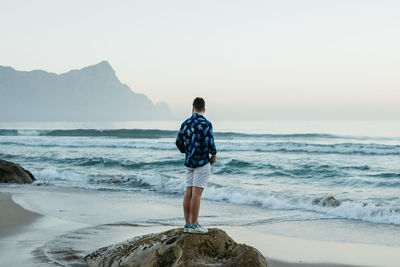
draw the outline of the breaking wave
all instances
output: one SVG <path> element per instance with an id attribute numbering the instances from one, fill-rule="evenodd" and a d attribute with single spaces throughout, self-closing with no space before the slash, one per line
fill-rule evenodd
<path id="1" fill-rule="evenodd" d="M 219 151 L 223 152 L 234 151 L 268 152 L 291 153 L 335 154 L 348 154 L 371 155 L 400 155 L 400 145 L 392 145 L 372 143 L 335 143 L 327 144 L 300 142 L 258 142 L 246 141 L 242 142 L 218 141 L 217 139 L 216 143 Z M 5 145 L 34 146 L 32 147 L 89 147 L 147 149 L 158 150 L 176 150 L 175 144 L 175 140 L 162 140 L 154 141 L 150 140 L 104 139 L 95 138 L 91 139 L 68 137 L 62 139 L 54 138 L 42 138 L 41 137 L 9 137 L 0 139 L 0 144 Z"/>
<path id="2" fill-rule="evenodd" d="M 336 199 L 330 196 L 320 196 L 248 189 L 229 186 L 224 186 L 214 183 L 209 183 L 209 187 L 203 192 L 203 198 L 214 201 L 221 201 L 236 204 L 258 206 L 263 208 L 281 210 L 301 210 L 317 212 L 333 216 L 339 218 L 360 220 L 374 223 L 391 224 L 400 225 L 400 197 L 388 199 L 370 199 L 360 200 L 348 198 L 344 199 Z M 66 171 L 59 171 L 55 169 L 44 169 L 33 173 L 38 178 L 37 185 L 59 185 L 64 186 L 68 184 L 74 186 L 94 189 L 125 190 L 132 191 L 136 190 L 156 192 L 166 194 L 180 194 L 184 192 L 185 186 L 185 179 L 168 176 L 142 174 L 124 175 L 84 176 L 83 174 Z"/>

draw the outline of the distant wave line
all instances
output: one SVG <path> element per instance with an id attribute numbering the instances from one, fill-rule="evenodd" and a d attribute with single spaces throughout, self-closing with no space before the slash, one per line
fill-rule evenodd
<path id="1" fill-rule="evenodd" d="M 177 130 L 146 129 L 70 129 L 37 130 L 33 129 L 0 129 L 0 136 L 50 136 L 71 137 L 75 136 L 86 137 L 113 137 L 118 138 L 149 139 L 172 138 L 176 138 Z M 363 136 L 349 136 L 321 133 L 304 133 L 282 134 L 256 134 L 233 132 L 214 132 L 215 138 L 222 139 L 248 138 L 265 139 L 346 139 L 367 140 L 373 138 L 371 137 Z M 373 137 L 378 139 L 391 139 L 393 138 L 379 137 Z"/>

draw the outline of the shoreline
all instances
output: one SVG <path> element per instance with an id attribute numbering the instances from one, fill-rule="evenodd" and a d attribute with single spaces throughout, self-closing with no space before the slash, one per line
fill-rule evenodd
<path id="1" fill-rule="evenodd" d="M 59 235 L 84 226 L 83 224 L 63 220 L 50 216 L 43 215 L 25 208 L 14 201 L 13 197 L 22 194 L 20 193 L 0 191 L 0 257 L 4 266 L 58 266 L 57 262 L 49 259 L 45 254 L 44 248 L 46 243 Z"/>
<path id="2" fill-rule="evenodd" d="M 307 240 L 261 233 L 248 229 L 242 226 L 217 226 L 215 226 L 225 231 L 238 243 L 245 243 L 258 249 L 267 259 L 271 267 L 294 267 L 299 266 L 314 267 L 318 266 L 333 267 L 368 266 L 394 266 L 397 259 L 396 255 L 400 255 L 400 247 L 389 247 L 370 245 Z M 24 208 L 12 199 L 12 195 L 17 195 L 18 203 L 27 196 L 28 192 L 15 191 L 13 187 L 7 190 L 4 186 L 0 192 L 0 205 L 3 217 L 8 219 L 0 222 L 1 229 L 7 234 L 0 234 L 0 248 L 13 238 L 18 236 L 18 240 L 23 241 L 41 232 L 47 232 L 48 224 L 54 228 L 54 232 L 47 233 L 47 237 L 35 243 L 40 246 L 40 241 L 51 240 L 61 234 L 65 235 L 88 229 L 102 228 L 105 224 L 89 224 L 75 221 L 68 221 L 64 218 L 57 218 L 47 215 L 42 215 Z M 151 226 L 137 225 L 122 229 L 119 222 L 109 224 L 111 231 L 98 234 L 108 235 L 112 237 L 113 242 L 130 238 L 136 235 L 141 235 L 146 233 L 163 231 L 167 228 L 177 228 L 172 225 L 155 225 Z M 63 193 L 52 190 L 52 194 L 46 194 L 46 199 L 65 205 L 65 203 L 54 197 L 71 198 L 70 192 L 63 189 Z M 87 240 L 92 248 L 98 248 L 93 240 L 100 237 L 88 236 Z M 372 261 L 374 254 L 379 258 L 379 263 Z M 45 188 L 36 188 L 32 191 L 40 190 L 51 191 Z M 96 205 L 96 200 L 94 196 L 90 205 Z M 35 200 L 30 193 L 30 198 L 25 198 L 29 201 Z M 26 186 L 22 191 L 33 189 Z M 153 206 L 158 203 L 152 203 L 149 207 Z M 74 196 L 79 199 L 79 193 Z M 348 255 L 342 255 L 346 250 Z M 31 252 L 35 248 L 29 247 Z M 27 253 L 26 249 L 20 253 Z M 363 265 L 364 261 L 370 264 Z M 32 205 L 40 205 L 39 202 Z M 119 226 L 120 230 L 115 231 Z M 386 257 L 386 261 L 381 260 Z M 361 254 L 364 258 L 360 259 Z"/>

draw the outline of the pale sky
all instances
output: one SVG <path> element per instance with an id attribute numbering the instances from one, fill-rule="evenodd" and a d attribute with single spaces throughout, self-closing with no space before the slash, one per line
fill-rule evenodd
<path id="1" fill-rule="evenodd" d="M 121 81 L 131 87 L 133 91 L 147 95 L 154 102 L 165 101 L 178 116 L 189 113 L 194 96 L 202 96 L 206 99 L 209 116 L 213 118 L 268 119 L 400 119 L 400 1 L 336 0 L 288 0 L 263 1 L 245 0 L 241 1 L 205 0 L 198 1 L 182 0 L 139 1 L 37 0 L 0 0 L 0 65 L 13 67 L 18 70 L 42 69 L 51 72 L 60 73 L 98 63 L 103 60 L 109 61 Z"/>

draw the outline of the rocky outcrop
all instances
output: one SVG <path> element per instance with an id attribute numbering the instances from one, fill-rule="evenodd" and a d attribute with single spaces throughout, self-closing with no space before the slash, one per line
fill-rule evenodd
<path id="1" fill-rule="evenodd" d="M 32 174 L 32 173 L 27 170 L 23 168 L 19 165 L 15 163 L 8 161 L 0 159 L 0 183 L 31 183 L 36 180 Z"/>
<path id="2" fill-rule="evenodd" d="M 260 252 L 254 248 L 243 244 L 238 244 L 223 231 L 216 228 L 210 228 L 208 234 L 200 234 L 184 233 L 182 229 L 174 229 L 161 233 L 145 235 L 131 239 L 115 245 L 101 248 L 86 256 L 85 259 L 89 266 L 124 266 L 141 267 L 190 266 L 250 266 L 254 267 L 261 266 L 268 266 L 266 259 L 262 256 Z"/>
<path id="3" fill-rule="evenodd" d="M 314 199 L 312 203 L 314 205 L 320 205 L 326 207 L 324 206 L 331 207 L 336 207 L 340 206 L 342 202 L 339 200 L 338 200 L 333 196 L 328 196 L 322 198 L 322 197 Z"/>

